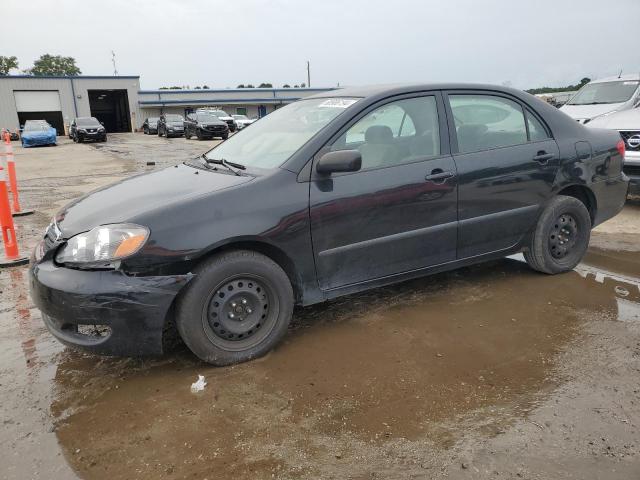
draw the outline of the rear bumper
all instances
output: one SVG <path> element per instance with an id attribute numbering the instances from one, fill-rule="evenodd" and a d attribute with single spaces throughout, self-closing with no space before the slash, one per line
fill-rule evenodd
<path id="1" fill-rule="evenodd" d="M 134 356 L 163 353 L 163 332 L 170 307 L 177 294 L 191 279 L 193 275 L 141 277 L 131 277 L 117 271 L 84 271 L 58 267 L 49 260 L 38 264 L 32 264 L 29 270 L 30 294 L 37 308 L 41 310 L 45 324 L 51 333 L 63 344 L 101 354 Z"/>
<path id="2" fill-rule="evenodd" d="M 623 173 L 618 177 L 594 183 L 590 186 L 596 198 L 597 211 L 593 227 L 600 224 L 618 214 L 624 206 L 629 188 L 629 178 Z"/>

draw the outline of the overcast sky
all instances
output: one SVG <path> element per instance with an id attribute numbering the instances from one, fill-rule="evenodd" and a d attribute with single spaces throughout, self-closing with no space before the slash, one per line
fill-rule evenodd
<path id="1" fill-rule="evenodd" d="M 310 59 L 312 87 L 424 81 L 507 82 L 518 88 L 571 85 L 584 76 L 595 78 L 619 73 L 620 68 L 627 73 L 640 71 L 640 0 L 236 0 L 77 0 L 3 0 L 0 55 L 17 55 L 21 69 L 31 67 L 33 60 L 44 53 L 75 57 L 84 75 L 112 75 L 111 50 L 115 51 L 120 75 L 139 75 L 143 90 L 174 85 L 207 85 L 212 88 L 234 88 L 239 84 L 269 82 L 277 86 L 306 82 L 306 61 Z"/>

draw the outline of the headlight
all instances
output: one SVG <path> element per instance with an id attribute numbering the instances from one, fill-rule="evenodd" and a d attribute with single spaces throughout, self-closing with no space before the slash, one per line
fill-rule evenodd
<path id="1" fill-rule="evenodd" d="M 97 227 L 87 232 L 72 237 L 58 252 L 55 258 L 57 263 L 70 265 L 79 264 L 102 264 L 128 257 L 138 252 L 148 239 L 149 231 L 146 227 L 132 224 L 111 224 Z"/>
<path id="2" fill-rule="evenodd" d="M 98 127 L 98 131 L 101 132 L 105 131 L 105 128 L 103 127 Z"/>

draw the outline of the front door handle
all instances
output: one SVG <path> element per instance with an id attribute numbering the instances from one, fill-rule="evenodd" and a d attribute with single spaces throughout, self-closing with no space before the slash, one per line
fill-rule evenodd
<path id="1" fill-rule="evenodd" d="M 554 154 L 548 153 L 544 151 L 539 151 L 533 158 L 533 160 L 538 162 L 542 164 L 545 164 L 554 157 Z"/>
<path id="2" fill-rule="evenodd" d="M 437 168 L 432 170 L 431 174 L 426 175 L 425 178 L 426 181 L 430 181 L 434 183 L 444 183 L 446 180 L 455 176 L 453 172 L 449 171 L 444 171 L 441 169 Z"/>

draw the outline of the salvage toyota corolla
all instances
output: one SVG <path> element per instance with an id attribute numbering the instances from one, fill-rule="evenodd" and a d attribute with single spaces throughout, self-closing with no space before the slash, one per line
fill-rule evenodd
<path id="1" fill-rule="evenodd" d="M 78 199 L 58 213 L 35 250 L 30 269 L 31 294 L 52 334 L 66 344 L 105 354 L 136 355 L 162 353 L 164 336 L 175 327 L 188 347 L 202 360 L 221 366 L 265 355 L 285 335 L 295 305 L 306 305 L 419 276 L 522 252 L 531 268 L 551 275 L 573 269 L 587 250 L 591 228 L 619 213 L 625 201 L 629 180 L 622 172 L 624 145 L 617 132 L 587 128 L 529 94 L 509 88 L 477 85 L 442 84 L 334 90 L 296 102 L 272 113 L 201 156 L 164 170 L 132 177 Z"/>

